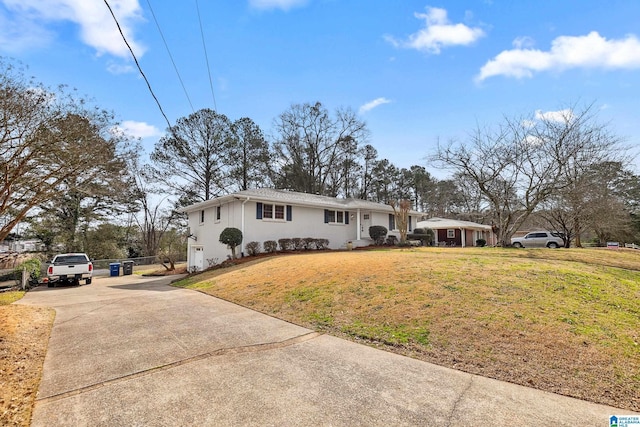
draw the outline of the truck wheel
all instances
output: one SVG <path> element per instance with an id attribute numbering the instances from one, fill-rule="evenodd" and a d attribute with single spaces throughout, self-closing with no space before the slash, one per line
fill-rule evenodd
<path id="1" fill-rule="evenodd" d="M 91 278 L 88 278 L 85 280 L 85 284 L 88 285 L 92 283 L 92 279 Z"/>

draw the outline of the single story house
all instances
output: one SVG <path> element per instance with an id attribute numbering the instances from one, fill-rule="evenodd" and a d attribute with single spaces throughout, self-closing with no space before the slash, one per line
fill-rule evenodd
<path id="1" fill-rule="evenodd" d="M 491 226 L 468 221 L 464 221 L 434 217 L 424 221 L 418 221 L 415 228 L 428 228 L 434 231 L 436 246 L 456 246 L 463 247 L 476 245 L 476 240 L 483 239 L 487 242 L 487 245 L 497 245 L 497 238 Z"/>
<path id="2" fill-rule="evenodd" d="M 191 205 L 182 209 L 188 216 L 189 231 L 187 261 L 189 268 L 203 269 L 224 261 L 231 252 L 226 245 L 219 242 L 220 233 L 229 226 L 242 230 L 243 241 L 237 252 L 245 254 L 245 245 L 249 242 L 255 241 L 262 244 L 269 240 L 277 241 L 282 238 L 319 238 L 328 239 L 330 249 L 346 248 L 349 241 L 353 247 L 369 246 L 374 242 L 369 235 L 369 227 L 375 225 L 385 226 L 391 235 L 399 236 L 393 209 L 388 205 L 352 198 L 346 199 L 322 196 L 291 191 L 262 188 L 241 191 Z M 416 211 L 410 211 L 408 229 L 412 231 L 421 214 Z"/>

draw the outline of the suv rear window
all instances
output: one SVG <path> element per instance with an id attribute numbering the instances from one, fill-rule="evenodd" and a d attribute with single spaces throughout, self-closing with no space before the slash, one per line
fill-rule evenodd
<path id="1" fill-rule="evenodd" d="M 72 264 L 87 263 L 88 260 L 87 260 L 85 256 L 79 255 L 70 255 L 68 256 L 60 256 L 55 259 L 55 263 L 58 264 Z"/>

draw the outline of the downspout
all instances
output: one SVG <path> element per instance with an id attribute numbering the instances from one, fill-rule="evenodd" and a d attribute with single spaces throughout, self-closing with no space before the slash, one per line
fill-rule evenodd
<path id="1" fill-rule="evenodd" d="M 242 203 L 241 206 L 241 230 L 243 238 L 241 248 L 241 253 L 242 257 L 244 255 L 245 241 L 245 205 L 250 199 L 249 195 Z"/>

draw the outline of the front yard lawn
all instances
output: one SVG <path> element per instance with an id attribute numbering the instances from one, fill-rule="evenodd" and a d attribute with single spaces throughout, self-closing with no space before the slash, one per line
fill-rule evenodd
<path id="1" fill-rule="evenodd" d="M 178 283 L 303 326 L 460 370 L 635 411 L 640 411 L 640 252 L 631 250 L 561 249 L 520 250 L 492 248 L 421 248 L 417 249 L 334 252 L 278 256 L 194 276 Z"/>

